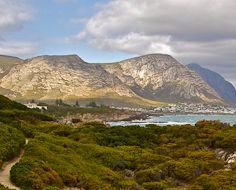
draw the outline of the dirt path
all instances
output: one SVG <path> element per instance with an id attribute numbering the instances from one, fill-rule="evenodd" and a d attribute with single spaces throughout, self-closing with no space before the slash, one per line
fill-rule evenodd
<path id="1" fill-rule="evenodd" d="M 24 150 L 22 150 L 19 156 L 8 162 L 4 163 L 4 164 L 1 170 L 0 171 L 0 184 L 1 184 L 11 189 L 21 190 L 19 189 L 21 188 L 16 187 L 10 180 L 10 171 L 13 166 L 20 161 L 20 160 L 24 153 Z M 25 144 L 28 144 L 28 140 L 27 138 Z"/>

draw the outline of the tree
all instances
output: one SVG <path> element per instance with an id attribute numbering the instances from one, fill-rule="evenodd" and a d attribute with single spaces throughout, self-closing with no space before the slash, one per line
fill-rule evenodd
<path id="1" fill-rule="evenodd" d="M 101 104 L 100 107 L 103 108 L 108 108 L 110 106 L 104 105 L 106 104 Z"/>
<path id="2" fill-rule="evenodd" d="M 92 107 L 93 108 L 98 107 L 95 101 L 93 101 L 89 103 L 88 102 L 87 107 Z"/>
<path id="3" fill-rule="evenodd" d="M 75 107 L 80 107 L 78 100 L 75 102 Z"/>
<path id="4" fill-rule="evenodd" d="M 63 99 L 57 99 L 55 102 L 56 105 L 59 106 L 64 105 L 63 101 L 61 100 Z"/>
<path id="5" fill-rule="evenodd" d="M 33 99 L 29 102 L 31 103 L 35 103 L 37 102 Z"/>

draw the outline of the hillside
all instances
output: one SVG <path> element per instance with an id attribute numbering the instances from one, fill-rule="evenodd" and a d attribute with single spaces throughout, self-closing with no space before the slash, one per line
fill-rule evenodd
<path id="1" fill-rule="evenodd" d="M 216 91 L 222 99 L 229 104 L 234 105 L 236 105 L 236 90 L 234 86 L 228 81 L 227 81 L 219 74 L 215 72 L 208 69 L 204 68 L 197 64 L 191 64 L 187 65 L 188 68 L 194 71 L 200 75 L 204 81 Z"/>
<path id="2" fill-rule="evenodd" d="M 0 110 L 9 109 L 25 110 L 27 109 L 25 106 L 19 103 L 12 101 L 9 99 L 1 95 L 0 96 Z"/>
<path id="3" fill-rule="evenodd" d="M 0 78 L 7 74 L 12 67 L 22 62 L 23 61 L 19 58 L 10 56 L 3 55 L 0 55 Z"/>
<path id="4" fill-rule="evenodd" d="M 3 93 L 12 99 L 23 100 L 28 100 L 33 99 L 47 101 L 58 99 L 73 101 L 78 99 L 88 101 L 92 99 L 99 102 L 106 102 L 111 105 L 117 104 L 122 105 L 128 104 L 135 105 L 159 105 L 165 102 L 194 102 L 217 103 L 222 103 L 222 101 L 216 92 L 196 74 L 181 64 L 169 55 L 155 54 L 151 55 L 147 55 L 115 63 L 109 64 L 97 64 L 85 63 L 78 55 L 56 56 L 41 56 L 26 60 L 22 63 L 15 66 L 0 80 L 0 87 Z"/>

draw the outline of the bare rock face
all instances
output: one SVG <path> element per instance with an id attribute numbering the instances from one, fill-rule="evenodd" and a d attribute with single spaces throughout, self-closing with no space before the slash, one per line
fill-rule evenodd
<path id="1" fill-rule="evenodd" d="M 41 56 L 26 60 L 24 62 L 13 67 L 8 74 L 4 75 L 0 80 L 0 87 L 14 92 L 13 98 L 49 100 L 52 99 L 64 99 L 71 100 L 79 98 L 95 98 L 99 97 L 124 98 L 135 98 L 158 101 L 171 102 L 194 102 L 217 103 L 222 103 L 222 99 L 218 95 L 210 86 L 203 81 L 201 77 L 178 62 L 169 55 L 156 54 L 152 54 L 110 64 L 92 64 L 84 62 L 81 58 L 76 55 L 60 56 Z"/>
<path id="2" fill-rule="evenodd" d="M 153 55 L 148 55 L 130 59 L 113 64 L 103 64 L 104 69 L 118 77 L 121 81 L 128 85 L 133 91 L 142 96 L 147 97 L 151 99 L 156 99 L 169 102 L 220 102 L 219 97 L 217 93 L 207 84 L 203 81 L 201 77 L 194 72 L 190 70 L 170 56 L 161 54 L 151 54 Z"/>

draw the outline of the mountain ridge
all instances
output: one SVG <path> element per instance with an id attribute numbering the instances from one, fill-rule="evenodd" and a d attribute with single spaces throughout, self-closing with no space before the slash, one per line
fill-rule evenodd
<path id="1" fill-rule="evenodd" d="M 11 90 L 15 94 L 3 94 L 14 99 L 35 99 L 40 100 L 53 99 L 76 100 L 74 99 L 90 98 L 131 99 L 135 99 L 139 101 L 158 103 L 163 102 L 173 103 L 186 102 L 192 102 L 223 103 L 222 99 L 218 95 L 210 86 L 203 81 L 201 77 L 180 63 L 170 55 L 164 54 L 150 54 L 128 59 L 122 61 L 110 63 L 88 63 L 77 55 L 73 54 L 71 55 L 47 55 L 39 56 L 24 60 L 21 64 L 16 65 L 10 69 L 9 73 L 0 78 L 0 87 L 4 89 Z"/>
<path id="2" fill-rule="evenodd" d="M 146 55 L 128 59 L 117 63 L 105 64 L 101 64 L 105 69 L 111 73 L 116 75 L 123 82 L 130 86 L 137 93 L 141 95 L 146 92 L 146 95 L 149 94 L 149 98 L 153 98 L 155 99 L 160 98 L 161 95 L 163 100 L 167 93 L 168 94 L 172 95 L 171 99 L 175 98 L 176 93 L 178 94 L 182 93 L 183 100 L 188 101 L 191 97 L 194 92 L 193 91 L 197 89 L 194 88 L 196 81 L 205 88 L 206 91 L 216 97 L 218 96 L 215 91 L 211 89 L 208 85 L 205 85 L 201 78 L 181 64 L 170 55 L 162 54 L 149 54 Z M 173 82 L 179 84 L 179 89 L 175 89 L 175 84 L 168 84 Z M 180 82 L 184 82 L 186 83 L 182 89 Z M 204 95 L 198 90 L 199 96 Z M 164 86 L 163 85 L 167 86 L 163 89 L 159 89 Z M 173 93 L 173 89 L 178 91 L 175 93 Z M 186 77 L 182 81 L 181 77 Z M 189 82 L 189 76 L 191 80 L 195 80 Z M 170 88 L 169 93 L 167 89 L 167 88 Z M 189 87 L 190 91 L 186 91 Z M 168 97 L 166 100 L 169 101 Z M 177 101 L 180 99 L 178 97 Z"/>

